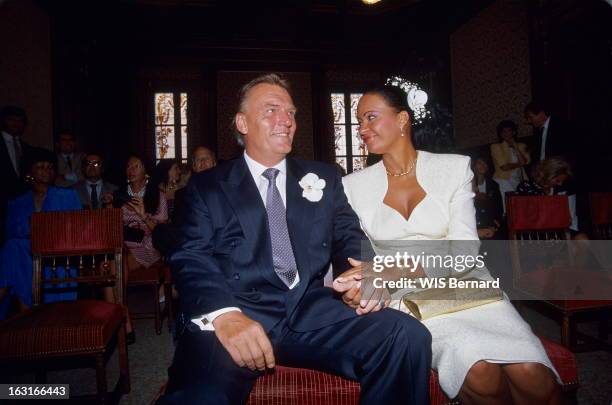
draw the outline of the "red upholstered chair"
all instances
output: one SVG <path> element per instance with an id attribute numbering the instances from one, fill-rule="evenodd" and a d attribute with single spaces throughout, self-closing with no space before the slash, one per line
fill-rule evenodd
<path id="1" fill-rule="evenodd" d="M 358 383 L 330 374 L 312 370 L 277 366 L 274 372 L 258 379 L 250 395 L 248 405 L 358 405 L 360 388 Z M 548 355 L 559 373 L 563 383 L 562 388 L 566 395 L 573 396 L 578 386 L 576 360 L 574 355 L 562 346 L 556 343 L 543 339 L 543 343 Z M 436 372 L 431 370 L 430 383 L 430 405 L 457 404 L 460 402 L 449 400 L 442 391 L 438 383 L 438 377 Z"/>
<path id="2" fill-rule="evenodd" d="M 515 287 L 526 292 L 542 290 L 544 286 L 550 285 L 550 280 L 554 279 L 556 284 L 571 286 L 576 282 L 576 273 L 572 267 L 564 268 L 550 268 L 526 272 L 520 265 L 520 250 L 517 246 L 521 241 L 558 239 L 562 241 L 570 239 L 569 228 L 571 221 L 567 196 L 510 196 L 507 201 L 508 225 L 510 239 L 514 241 L 513 248 L 513 263 L 515 267 L 514 277 Z M 540 301 L 521 301 L 543 312 L 561 320 L 561 336 L 562 344 L 573 351 L 581 351 L 604 347 L 611 348 L 606 342 L 606 324 L 612 317 L 612 301 L 600 300 L 544 300 Z M 612 288 L 612 282 L 602 273 L 581 269 L 581 282 L 592 291 L 600 291 L 600 296 L 606 295 Z M 600 322 L 600 332 L 597 338 L 580 333 L 576 328 L 576 322 L 582 320 L 596 320 Z M 577 340 L 579 336 L 585 343 L 579 345 Z M 568 263 L 572 263 L 571 254 L 568 258 Z"/>
<path id="3" fill-rule="evenodd" d="M 27 311 L 0 323 L 0 370 L 22 371 L 37 370 L 37 382 L 45 382 L 45 370 L 60 368 L 76 368 L 85 365 L 95 368 L 97 380 L 97 400 L 102 404 L 108 399 L 105 364 L 116 344 L 118 348 L 120 377 L 113 394 L 117 396 L 130 391 L 130 382 L 125 333 L 126 311 L 121 302 L 122 292 L 122 272 L 123 248 L 121 211 L 117 209 L 83 211 L 35 213 L 32 218 L 31 241 L 34 267 L 33 272 L 33 307 Z M 56 286 L 62 283 L 78 283 L 78 285 L 113 286 L 117 303 L 92 300 L 66 301 L 41 305 L 41 296 L 49 286 Z M 63 266 L 75 269 L 77 274 L 61 279 L 57 278 L 55 266 Z M 48 277 L 43 275 L 43 268 L 48 268 Z"/>
<path id="4" fill-rule="evenodd" d="M 594 239 L 605 240 L 612 240 L 612 192 L 594 192 L 589 194 L 591 216 L 594 234 Z"/>

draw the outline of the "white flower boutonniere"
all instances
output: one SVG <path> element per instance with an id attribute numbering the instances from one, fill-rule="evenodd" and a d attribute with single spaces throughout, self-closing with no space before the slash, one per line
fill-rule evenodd
<path id="1" fill-rule="evenodd" d="M 316 174 L 312 173 L 308 173 L 299 181 L 299 185 L 302 187 L 303 191 L 302 196 L 308 200 L 312 202 L 317 202 L 321 200 L 326 183 L 324 179 L 320 179 Z"/>

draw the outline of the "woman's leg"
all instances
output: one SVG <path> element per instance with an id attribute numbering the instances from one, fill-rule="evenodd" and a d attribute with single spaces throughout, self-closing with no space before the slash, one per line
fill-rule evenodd
<path id="1" fill-rule="evenodd" d="M 536 405 L 546 404 L 551 405 L 561 403 L 561 391 L 559 386 L 555 381 L 553 374 L 549 368 L 539 363 L 532 362 L 530 363 L 520 363 L 505 365 L 503 367 L 503 372 L 507 376 L 513 400 L 515 404 Z"/>
<path id="2" fill-rule="evenodd" d="M 512 399 L 507 379 L 500 365 L 483 361 L 479 361 L 470 368 L 459 393 L 459 397 L 462 403 L 468 405 L 472 404 L 485 405 L 499 405 L 511 403 Z"/>

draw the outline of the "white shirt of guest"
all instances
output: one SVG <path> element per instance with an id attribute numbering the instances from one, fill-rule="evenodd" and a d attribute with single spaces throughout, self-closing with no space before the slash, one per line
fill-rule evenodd
<path id="1" fill-rule="evenodd" d="M 263 176 L 264 171 L 269 168 L 252 159 L 245 151 L 243 155 L 250 173 L 254 180 L 264 205 L 266 204 L 267 191 L 269 183 L 268 179 Z M 237 307 L 226 307 L 190 320 L 198 326 L 202 331 L 215 331 L 212 323 L 218 316 L 231 311 L 242 311 Z M 286 182 L 287 176 L 286 159 L 284 159 L 273 167 L 279 170 L 276 180 L 276 185 L 280 193 L 283 203 L 286 208 Z M 294 281 L 288 288 L 293 289 L 299 282 L 299 272 Z"/>
<path id="2" fill-rule="evenodd" d="M 550 119 L 550 117 L 548 117 L 545 122 L 543 126 L 542 139 L 540 155 L 540 160 L 544 160 L 546 158 L 545 154 L 545 150 L 547 137 Z"/>
<path id="3" fill-rule="evenodd" d="M 11 160 L 11 162 L 16 173 L 19 174 L 19 169 L 17 159 L 15 155 L 15 149 L 14 142 L 19 142 L 18 138 L 6 132 L 2 131 L 2 135 L 7 148 L 8 153 Z M 17 145 L 20 146 L 22 145 Z"/>

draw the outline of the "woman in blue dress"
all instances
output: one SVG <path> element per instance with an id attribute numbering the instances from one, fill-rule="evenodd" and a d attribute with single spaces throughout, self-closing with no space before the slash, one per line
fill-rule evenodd
<path id="1" fill-rule="evenodd" d="M 31 217 L 34 212 L 65 211 L 82 209 L 78 195 L 75 190 L 52 186 L 54 178 L 54 170 L 56 158 L 52 152 L 44 149 L 35 149 L 26 159 L 27 163 L 24 167 L 29 170 L 27 178 L 30 182 L 31 189 L 8 203 L 6 225 L 6 241 L 0 252 L 0 319 L 2 319 L 10 301 L 16 297 L 20 310 L 24 310 L 32 305 L 32 284 L 33 270 L 30 240 L 30 229 Z M 65 300 L 72 300 L 76 298 L 76 292 L 61 292 L 57 293 L 44 293 L 43 302 L 49 302 Z M 64 269 L 57 267 L 58 276 L 63 277 Z"/>

